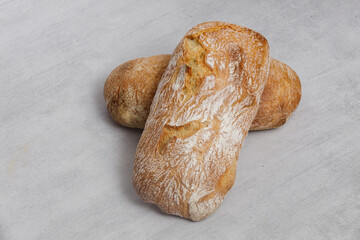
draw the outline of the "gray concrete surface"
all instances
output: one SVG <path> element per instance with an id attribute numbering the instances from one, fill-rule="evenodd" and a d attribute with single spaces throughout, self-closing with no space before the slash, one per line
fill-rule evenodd
<path id="1" fill-rule="evenodd" d="M 113 0 L 97 1 L 86 0 L 70 1 L 0 0 L 0 231 L 0 240 L 31 239 L 222 239 L 360 239 L 360 1 L 351 1 L 182 1 Z M 299 108 L 285 126 L 275 130 L 250 133 L 240 154 L 236 183 L 217 212 L 202 222 L 196 223 L 160 213 L 155 207 L 143 203 L 136 195 L 131 186 L 131 177 L 135 150 L 141 131 L 117 126 L 107 114 L 102 94 L 104 82 L 111 70 L 122 62 L 139 57 L 171 52 L 187 30 L 196 24 L 210 20 L 221 20 L 249 27 L 263 34 L 270 43 L 272 56 L 286 63 L 296 70 L 302 81 L 303 96 Z"/>

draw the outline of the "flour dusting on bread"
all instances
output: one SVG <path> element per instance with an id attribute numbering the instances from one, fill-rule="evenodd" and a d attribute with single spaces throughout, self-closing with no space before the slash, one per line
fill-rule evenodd
<path id="1" fill-rule="evenodd" d="M 210 22 L 196 26 L 188 32 L 175 50 L 171 60 L 160 82 L 153 101 L 147 121 L 136 152 L 133 179 L 133 184 L 137 193 L 144 201 L 155 204 L 165 213 L 176 215 L 196 221 L 203 219 L 215 211 L 220 205 L 226 194 L 231 188 L 234 182 L 238 155 L 245 137 L 256 114 L 260 100 L 267 78 L 269 66 L 269 48 L 266 39 L 258 33 L 246 28 L 221 22 Z"/>

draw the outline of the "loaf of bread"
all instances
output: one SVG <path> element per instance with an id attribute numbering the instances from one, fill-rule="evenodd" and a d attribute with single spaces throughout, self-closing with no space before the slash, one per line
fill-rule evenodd
<path id="1" fill-rule="evenodd" d="M 196 221 L 202 220 L 216 210 L 233 184 L 235 179 L 237 161 L 239 152 L 258 109 L 260 98 L 266 83 L 269 67 L 269 48 L 267 40 L 260 34 L 248 28 L 222 22 L 208 22 L 196 26 L 189 31 L 181 41 L 174 52 L 156 91 L 145 126 L 136 151 L 133 178 L 133 185 L 139 197 L 146 202 L 156 204 L 164 213 L 176 215 Z"/>
<path id="2" fill-rule="evenodd" d="M 105 82 L 104 91 L 104 95 L 108 111 L 113 119 L 120 124 L 128 127 L 139 128 L 144 128 L 150 109 L 151 104 L 162 75 L 172 55 L 156 55 L 158 56 L 147 57 L 131 60 L 119 66 L 113 70 Z M 270 67 L 268 79 L 262 96 L 257 114 L 251 126 L 250 130 L 263 130 L 278 127 L 284 124 L 299 104 L 301 96 L 301 86 L 299 78 L 295 72 L 287 65 L 275 59 L 270 58 Z"/>

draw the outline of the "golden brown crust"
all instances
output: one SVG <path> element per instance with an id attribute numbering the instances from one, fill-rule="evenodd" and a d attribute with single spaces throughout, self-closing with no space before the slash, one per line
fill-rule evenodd
<path id="1" fill-rule="evenodd" d="M 262 93 L 268 76 L 269 64 L 269 47 L 265 38 L 259 34 L 247 28 L 221 22 L 210 22 L 198 25 L 189 31 L 176 48 L 168 66 L 158 86 L 145 127 L 137 148 L 134 167 L 133 186 L 140 198 L 147 202 L 155 204 L 165 213 L 176 215 L 196 221 L 203 219 L 215 211 L 220 205 L 225 196 L 234 184 L 238 154 L 252 122 L 256 114 Z"/>
<path id="2" fill-rule="evenodd" d="M 295 71 L 285 64 L 275 59 L 271 59 L 268 80 L 262 95 L 261 100 L 257 114 L 253 122 L 252 123 L 251 130 L 264 130 L 278 127 L 284 124 L 299 104 L 301 97 L 301 84 L 298 76 Z"/>
<path id="3" fill-rule="evenodd" d="M 124 126 L 136 128 L 143 128 L 149 113 L 151 103 L 155 94 L 157 87 L 162 75 L 166 68 L 171 57 L 170 55 L 158 55 L 153 57 L 135 59 L 127 62 L 119 66 L 113 70 L 107 79 L 104 86 L 104 95 L 106 102 L 107 108 L 112 118 L 117 122 Z"/>
<path id="4" fill-rule="evenodd" d="M 110 75 L 105 83 L 104 92 L 108 110 L 114 120 L 124 126 L 136 128 L 144 128 L 151 104 L 162 75 L 168 65 L 171 55 L 164 54 L 150 57 L 135 59 L 118 66 Z M 262 130 L 275 128 L 283 125 L 298 106 L 301 96 L 301 86 L 299 78 L 295 72 L 287 65 L 275 59 L 270 58 L 270 67 L 268 79 L 262 96 L 257 114 L 251 126 L 250 130 Z"/>

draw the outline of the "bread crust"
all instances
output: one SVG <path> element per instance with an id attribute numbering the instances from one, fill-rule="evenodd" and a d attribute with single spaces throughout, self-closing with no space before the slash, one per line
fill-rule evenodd
<path id="1" fill-rule="evenodd" d="M 259 108 L 256 116 L 251 126 L 251 130 L 265 130 L 279 127 L 286 123 L 286 122 L 297 107 L 301 98 L 301 85 L 300 80 L 296 72 L 287 65 L 275 59 L 270 59 L 270 67 L 268 79 L 261 97 Z"/>
<path id="2" fill-rule="evenodd" d="M 133 178 L 133 186 L 140 198 L 146 202 L 155 204 L 164 212 L 197 221 L 202 220 L 216 210 L 234 183 L 238 156 L 240 149 L 258 109 L 261 95 L 267 80 L 269 67 L 269 48 L 266 38 L 250 29 L 222 22 L 208 22 L 196 26 L 187 33 L 175 50 L 168 66 L 158 86 L 143 133 L 141 137 L 136 151 Z"/>
<path id="3" fill-rule="evenodd" d="M 114 69 L 106 81 L 104 88 L 104 95 L 108 111 L 113 119 L 120 124 L 129 127 L 143 129 L 150 110 L 150 106 L 161 78 L 171 58 L 170 54 L 159 55 L 131 60 L 121 65 Z M 270 58 L 270 67 L 268 79 L 263 93 L 261 97 L 260 105 L 256 116 L 250 128 L 250 131 L 271 129 L 283 125 L 295 110 L 300 102 L 301 96 L 301 84 L 298 76 L 295 71 L 285 64 L 276 59 Z"/>
<path id="4" fill-rule="evenodd" d="M 171 57 L 171 55 L 159 55 L 151 57 L 135 59 L 127 62 L 119 66 L 113 70 L 107 79 L 104 86 L 104 96 L 107 108 L 112 118 L 121 125 L 134 128 L 144 128 L 145 123 L 148 116 L 151 104 L 162 75 L 166 68 Z"/>

